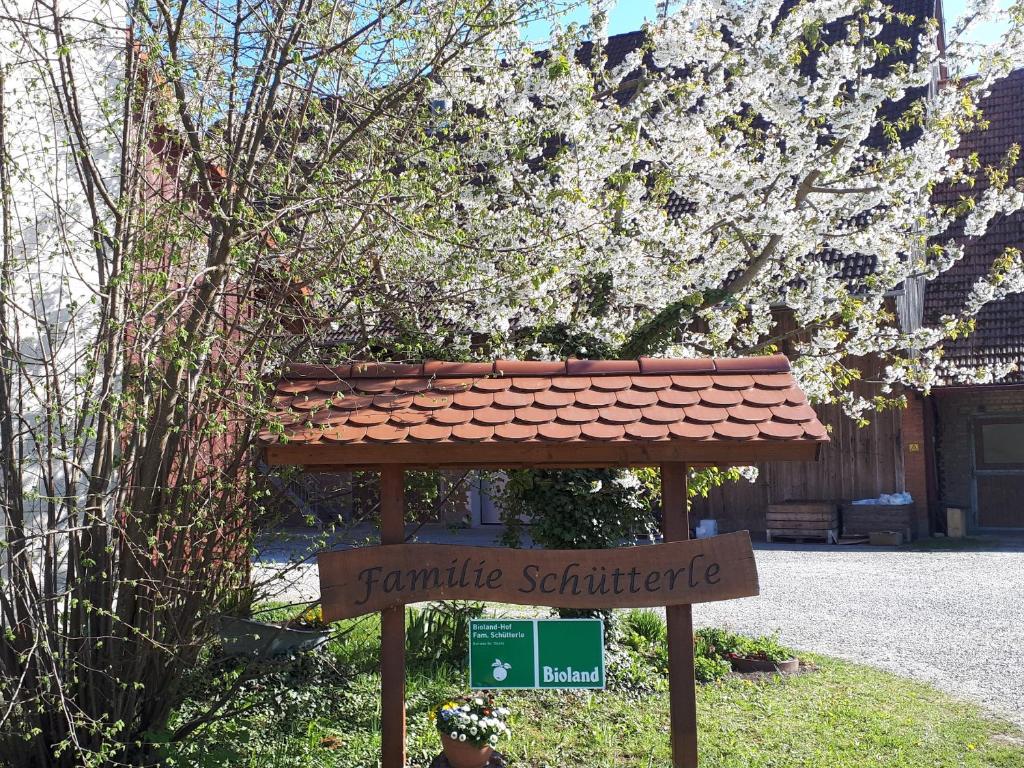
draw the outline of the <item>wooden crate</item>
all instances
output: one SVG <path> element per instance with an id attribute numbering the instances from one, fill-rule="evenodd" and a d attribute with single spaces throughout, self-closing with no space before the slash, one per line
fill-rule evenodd
<path id="1" fill-rule="evenodd" d="M 766 514 L 766 534 L 768 542 L 772 542 L 774 538 L 781 537 L 801 539 L 822 539 L 827 543 L 838 543 L 839 533 L 839 509 L 836 503 L 825 501 L 802 501 L 770 504 Z"/>
<path id="2" fill-rule="evenodd" d="M 903 532 L 899 531 L 879 531 L 873 532 L 869 535 L 869 544 L 873 546 L 901 546 L 904 542 Z"/>
<path id="3" fill-rule="evenodd" d="M 843 535 L 868 535 L 874 532 L 887 531 L 899 531 L 903 533 L 905 541 L 911 541 L 914 524 L 914 504 L 902 505 L 860 505 L 845 503 L 842 508 L 842 525 Z"/>

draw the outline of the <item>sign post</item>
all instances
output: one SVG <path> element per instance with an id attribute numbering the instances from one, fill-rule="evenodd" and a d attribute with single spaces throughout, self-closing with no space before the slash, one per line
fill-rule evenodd
<path id="1" fill-rule="evenodd" d="M 382 766 L 404 766 L 406 762 L 405 663 L 405 611 L 402 605 L 381 610 L 381 722 Z M 404 470 L 400 467 L 387 467 L 382 470 L 380 487 L 381 519 L 381 544 L 396 544 L 404 540 Z"/>
<path id="2" fill-rule="evenodd" d="M 404 605 L 421 601 L 463 599 L 568 608 L 666 607 L 668 635 L 671 732 L 674 768 L 697 768 L 696 704 L 691 604 L 758 595 L 759 587 L 751 541 L 746 531 L 697 540 L 689 539 L 685 464 L 662 464 L 664 543 L 604 550 L 538 550 L 390 542 L 401 541 L 401 471 L 389 467 L 382 481 L 382 545 L 319 553 L 318 558 L 324 619 L 331 622 L 380 610 L 382 617 L 382 768 L 401 768 L 405 765 L 404 654 Z M 600 621 L 546 620 L 489 620 L 474 622 L 471 688 L 600 688 L 604 687 L 603 634 Z"/>
<path id="3" fill-rule="evenodd" d="M 404 604 L 425 600 L 483 600 L 568 608 L 667 607 L 673 764 L 678 768 L 695 768 L 697 759 L 691 604 L 757 595 L 759 587 L 748 533 L 688 541 L 686 462 L 733 467 L 769 461 L 815 461 L 828 438 L 827 430 L 809 407 L 784 355 L 759 357 L 614 360 L 496 360 L 489 362 L 359 362 L 334 366 L 291 363 L 283 370 L 270 408 L 271 422 L 284 428 L 263 430 L 258 437 L 270 466 L 302 466 L 317 472 L 381 471 L 381 546 L 320 554 L 321 599 L 325 620 L 382 612 L 382 768 L 404 768 Z M 481 470 L 651 467 L 662 467 L 664 544 L 593 551 L 509 550 L 403 544 L 402 476 L 405 469 Z"/>
<path id="4" fill-rule="evenodd" d="M 470 620 L 470 689 L 601 689 L 605 687 L 604 642 L 604 624 L 600 619 L 521 619 L 517 620 Z"/>
<path id="5" fill-rule="evenodd" d="M 666 615 L 669 670 L 670 726 L 672 745 L 673 763 L 676 768 L 698 768 L 698 754 L 695 672 L 692 613 L 692 604 L 666 606 Z M 662 529 L 666 543 L 689 540 L 687 484 L 687 466 L 682 463 L 668 463 L 661 466 L 662 502 Z"/>

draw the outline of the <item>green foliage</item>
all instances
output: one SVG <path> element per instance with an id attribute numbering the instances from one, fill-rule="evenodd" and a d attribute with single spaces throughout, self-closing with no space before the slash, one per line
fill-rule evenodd
<path id="1" fill-rule="evenodd" d="M 519 546 L 524 533 L 523 517 L 530 519 L 529 535 L 536 544 L 551 549 L 594 549 L 614 547 L 633 537 L 655 533 L 656 525 L 647 491 L 634 472 L 626 470 L 606 469 L 600 470 L 533 471 L 523 470 L 512 472 L 498 497 L 506 527 L 501 541 L 508 546 Z"/>
<path id="2" fill-rule="evenodd" d="M 651 610 L 633 610 L 624 614 L 620 621 L 619 654 L 611 656 L 614 661 L 609 663 L 609 686 L 623 690 L 650 692 L 658 687 L 646 684 L 643 671 L 646 667 L 647 677 L 667 674 L 668 660 L 666 625 L 660 615 Z M 780 644 L 776 635 L 766 635 L 752 638 L 736 634 L 721 628 L 708 627 L 697 630 L 694 635 L 695 676 L 698 682 L 708 683 L 723 679 L 731 673 L 730 658 L 734 655 L 756 658 L 777 663 L 795 657 L 795 651 Z"/>
<path id="3" fill-rule="evenodd" d="M 548 70 L 549 76 L 554 79 L 567 75 L 570 71 L 570 65 L 568 60 L 564 55 L 560 55 L 553 58 L 549 65 Z"/>
<path id="4" fill-rule="evenodd" d="M 620 648 L 625 658 L 615 658 L 614 674 L 609 673 L 609 687 L 634 691 L 651 692 L 658 689 L 658 685 L 651 685 L 648 681 L 654 678 L 666 676 L 668 671 L 668 656 L 667 633 L 665 622 L 658 613 L 648 610 L 631 610 L 621 618 Z M 725 678 L 732 671 L 725 648 L 737 648 L 742 638 L 720 629 L 702 629 L 694 635 L 695 677 L 699 683 L 708 683 Z M 640 670 L 646 668 L 646 679 Z"/>
<path id="5" fill-rule="evenodd" d="M 408 608 L 406 615 L 406 631 L 407 659 L 410 663 L 429 666 L 448 665 L 457 669 L 465 666 L 468 656 L 469 620 L 483 616 L 483 603 L 448 601 L 432 603 L 423 608 Z"/>
<path id="6" fill-rule="evenodd" d="M 547 549 L 598 549 L 614 547 L 638 537 L 652 535 L 657 529 L 649 491 L 638 473 L 620 469 L 596 470 L 520 470 L 511 473 L 503 488 L 496 495 L 505 525 L 500 541 L 507 546 L 519 547 L 525 534 L 524 519 L 530 520 L 529 535 L 533 542 Z M 564 618 L 597 617 L 604 619 L 606 634 L 613 634 L 616 619 L 613 611 L 561 609 L 557 612 Z"/>
<path id="7" fill-rule="evenodd" d="M 653 610 L 645 609 L 634 609 L 627 612 L 620 621 L 620 626 L 624 635 L 628 633 L 637 636 L 650 643 L 659 643 L 664 641 L 666 637 L 666 625 L 661 616 Z"/>
<path id="8" fill-rule="evenodd" d="M 741 638 L 738 654 L 743 656 L 765 660 L 776 664 L 796 657 L 795 651 L 781 644 L 776 633 L 752 638 Z"/>
<path id="9" fill-rule="evenodd" d="M 796 657 L 796 652 L 780 643 L 777 633 L 751 637 L 736 634 L 723 629 L 710 627 L 699 629 L 695 634 L 695 647 L 698 655 L 726 660 L 732 656 L 739 656 L 759 659 L 777 664 Z"/>
<path id="10" fill-rule="evenodd" d="M 726 657 L 730 654 L 738 652 L 741 644 L 742 638 L 738 635 L 720 628 L 706 627 L 698 630 L 695 634 L 695 647 L 698 654 L 709 656 Z"/>
<path id="11" fill-rule="evenodd" d="M 628 611 L 619 621 L 618 642 L 610 643 L 606 651 L 606 662 L 609 688 L 637 693 L 650 693 L 660 689 L 659 679 L 667 675 L 668 665 L 667 638 L 665 623 L 661 616 L 653 611 Z"/>
<path id="12" fill-rule="evenodd" d="M 711 490 L 720 487 L 728 482 L 737 482 L 743 479 L 741 467 L 710 467 L 690 472 L 687 489 L 688 493 L 688 498 L 707 497 Z"/>
<path id="13" fill-rule="evenodd" d="M 694 665 L 694 672 L 696 680 L 701 683 L 709 683 L 726 677 L 731 671 L 731 666 L 729 662 L 723 659 L 705 656 L 695 656 Z"/>
<path id="14" fill-rule="evenodd" d="M 815 673 L 792 677 L 722 678 L 722 660 L 698 653 L 696 664 L 697 679 L 719 682 L 698 687 L 702 764 L 723 768 L 800 768 L 811 765 L 833 768 L 860 768 L 868 763 L 893 768 L 1017 768 L 1024 757 L 1021 747 L 994 741 L 992 735 L 1024 736 L 1011 726 L 984 718 L 973 705 L 963 704 L 927 686 L 881 672 L 814 656 Z M 337 636 L 324 651 L 262 668 L 259 679 L 238 687 L 230 697 L 233 714 L 192 735 L 185 743 L 164 746 L 164 763 L 171 768 L 358 768 L 375 765 L 379 757 L 379 620 L 375 615 L 334 624 Z M 608 689 L 604 691 L 508 691 L 501 694 L 513 735 L 499 747 L 514 765 L 656 766 L 670 765 L 666 668 L 658 665 L 665 642 L 656 640 L 641 654 L 623 642 L 608 647 Z M 441 749 L 435 725 L 437 703 L 458 697 L 467 684 L 461 667 L 413 664 L 407 677 L 408 747 L 410 768 L 426 768 Z M 187 704 L 176 712 L 171 726 L 178 726 L 237 681 L 238 664 L 207 660 L 190 675 Z M 648 610 L 624 613 L 620 626 L 647 642 L 662 637 Z M 697 647 L 723 649 L 742 638 L 719 629 L 702 629 L 696 634 Z"/>
<path id="15" fill-rule="evenodd" d="M 609 644 L 606 648 L 606 685 L 608 690 L 617 694 L 634 698 L 642 698 L 667 689 L 667 656 L 663 659 L 655 646 L 642 646 L 635 648 L 624 644 Z"/>

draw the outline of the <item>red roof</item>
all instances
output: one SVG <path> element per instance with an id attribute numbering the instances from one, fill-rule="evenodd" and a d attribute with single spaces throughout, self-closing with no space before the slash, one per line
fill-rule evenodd
<path id="1" fill-rule="evenodd" d="M 774 458 L 813 459 L 828 435 L 792 378 L 785 356 L 753 358 L 709 359 L 574 360 L 547 362 L 500 360 L 493 363 L 363 363 L 341 366 L 291 365 L 276 386 L 269 428 L 259 434 L 272 464 L 369 465 L 383 463 L 408 463 L 413 465 L 618 464 L 652 464 L 672 460 L 723 462 L 723 455 L 738 462 Z M 513 448 L 540 444 L 553 449 L 539 454 Z M 636 446 L 659 446 L 637 452 Z"/>

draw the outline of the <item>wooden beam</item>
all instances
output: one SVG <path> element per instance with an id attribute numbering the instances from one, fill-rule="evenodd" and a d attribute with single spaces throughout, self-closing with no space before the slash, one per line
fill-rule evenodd
<path id="1" fill-rule="evenodd" d="M 695 441 L 686 440 L 589 442 L 585 441 L 551 442 L 409 443 L 374 444 L 282 443 L 266 446 L 266 458 L 269 465 L 302 465 L 311 467 L 364 468 L 398 464 L 407 468 L 469 468 L 658 466 L 665 463 L 699 463 L 713 465 L 742 465 L 768 461 L 811 461 L 817 459 L 820 443 L 811 439 L 787 440 Z"/>
<path id="2" fill-rule="evenodd" d="M 381 728 L 382 768 L 405 768 L 406 760 L 405 677 L 405 609 L 403 605 L 381 611 Z M 382 544 L 400 544 L 404 542 L 404 469 L 399 466 L 384 466 L 380 472 L 380 531 Z"/>
<path id="3" fill-rule="evenodd" d="M 697 729 L 692 610 L 691 604 L 666 607 L 669 663 L 670 703 L 670 725 L 674 768 L 698 768 Z M 685 463 L 672 462 L 661 465 L 662 500 L 662 526 L 665 542 L 689 540 L 689 525 L 687 505 L 687 467 Z"/>

